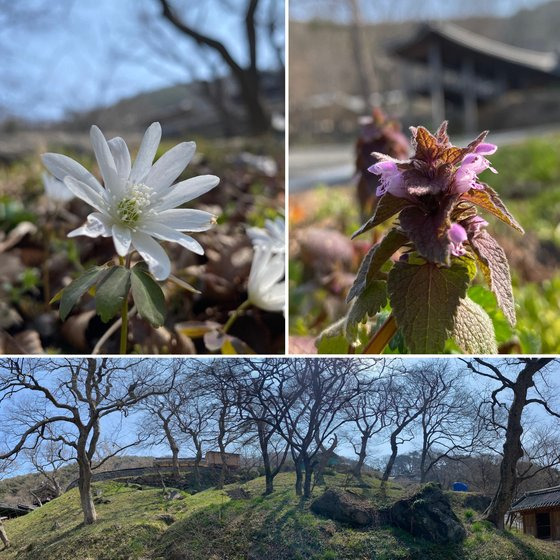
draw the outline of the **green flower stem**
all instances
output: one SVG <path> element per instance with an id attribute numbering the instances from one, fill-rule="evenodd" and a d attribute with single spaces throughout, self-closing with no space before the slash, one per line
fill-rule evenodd
<path id="1" fill-rule="evenodd" d="M 249 307 L 251 304 L 250 300 L 246 300 L 233 312 L 224 326 L 222 330 L 224 334 L 227 333 L 230 328 L 240 315 L 242 311 Z"/>
<path id="2" fill-rule="evenodd" d="M 121 314 L 121 321 L 120 344 L 120 355 L 127 354 L 128 325 L 128 294 L 124 298 L 122 303 Z M 122 266 L 126 266 L 126 268 L 130 268 L 130 264 L 131 260 L 129 254 L 126 259 L 119 256 L 119 264 Z"/>

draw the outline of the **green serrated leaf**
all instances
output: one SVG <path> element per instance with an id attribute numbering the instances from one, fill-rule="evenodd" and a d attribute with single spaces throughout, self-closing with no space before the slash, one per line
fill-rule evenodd
<path id="1" fill-rule="evenodd" d="M 60 318 L 64 321 L 81 297 L 89 290 L 91 286 L 95 284 L 108 269 L 105 267 L 97 267 L 97 266 L 87 270 L 63 289 L 60 298 L 60 305 L 59 310 Z M 56 301 L 57 294 L 52 301 Z"/>
<path id="2" fill-rule="evenodd" d="M 466 353 L 475 354 L 497 354 L 498 352 L 493 324 L 491 319 L 483 308 L 466 296 L 465 298 L 461 300 L 456 313 L 452 337 L 460 348 Z"/>
<path id="3" fill-rule="evenodd" d="M 490 288 L 495 295 L 499 306 L 508 320 L 511 326 L 515 326 L 516 318 L 514 299 L 508 262 L 505 253 L 493 237 L 484 230 L 482 230 L 470 240 L 470 244 L 481 264 L 481 268 Z"/>
<path id="4" fill-rule="evenodd" d="M 399 212 L 404 208 L 411 205 L 411 203 L 408 199 L 396 197 L 389 193 L 387 193 L 379 199 L 374 215 L 352 235 L 352 239 L 371 229 L 387 220 Z"/>
<path id="5" fill-rule="evenodd" d="M 163 292 L 158 283 L 154 280 L 145 267 L 136 265 L 132 270 L 131 281 L 132 296 L 140 316 L 150 323 L 153 327 L 158 327 L 162 326 L 165 318 L 165 300 Z"/>
<path id="6" fill-rule="evenodd" d="M 103 322 L 107 322 L 121 311 L 123 301 L 128 295 L 130 288 L 130 270 L 121 266 L 112 267 L 97 286 L 95 300 L 97 313 Z"/>
<path id="7" fill-rule="evenodd" d="M 345 318 L 342 318 L 328 327 L 320 334 L 315 343 L 319 354 L 346 354 L 348 351 L 348 342 L 345 337 L 344 330 Z"/>
<path id="8" fill-rule="evenodd" d="M 454 261 L 450 267 L 439 267 L 432 263 L 414 265 L 404 262 L 397 262 L 388 275 L 388 288 L 391 305 L 399 328 L 401 329 L 407 345 L 411 353 L 439 353 L 443 351 L 447 339 L 453 330 L 455 314 L 460 301 L 465 295 L 470 280 L 468 268 L 460 261 Z"/>
<path id="9" fill-rule="evenodd" d="M 383 265 L 407 240 L 406 236 L 397 230 L 392 228 L 383 239 L 368 252 L 362 261 L 355 279 L 346 299 L 349 303 L 353 298 L 358 296 L 366 287 L 369 281 L 372 280 Z"/>
<path id="10" fill-rule="evenodd" d="M 387 300 L 387 286 L 385 281 L 377 280 L 369 283 L 365 289 L 360 294 L 353 303 L 346 318 L 345 327 L 345 335 L 348 342 L 353 345 L 359 343 L 358 329 L 358 325 L 366 321 L 368 316 L 373 316 L 379 312 L 386 304 Z"/>

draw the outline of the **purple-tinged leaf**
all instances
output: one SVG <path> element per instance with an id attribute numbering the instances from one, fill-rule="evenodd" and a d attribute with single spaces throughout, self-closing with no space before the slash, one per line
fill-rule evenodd
<path id="1" fill-rule="evenodd" d="M 450 255 L 450 242 L 447 235 L 447 231 L 451 225 L 450 215 L 455 199 L 450 196 L 445 203 L 443 202 L 431 212 L 427 212 L 419 206 L 410 207 L 402 210 L 399 216 L 401 227 L 413 243 L 420 254 L 429 261 L 442 264 L 448 264 Z"/>
<path id="2" fill-rule="evenodd" d="M 496 192 L 490 187 L 484 184 L 484 189 L 472 189 L 462 195 L 462 200 L 467 200 L 486 210 L 504 222 L 520 232 L 525 233 L 522 227 L 511 214 L 501 200 Z"/>
<path id="3" fill-rule="evenodd" d="M 505 253 L 493 237 L 488 234 L 486 230 L 481 230 L 479 233 L 469 240 L 470 244 L 474 251 L 478 259 L 482 264 L 481 268 L 492 291 L 496 296 L 498 305 L 502 310 L 511 326 L 514 326 L 516 322 L 516 317 L 514 300 L 511 283 L 511 279 L 508 262 Z"/>
<path id="4" fill-rule="evenodd" d="M 404 198 L 396 197 L 389 193 L 387 193 L 379 199 L 374 215 L 352 235 L 352 239 L 384 222 L 399 212 L 404 208 L 411 205 L 411 201 Z"/>
<path id="5" fill-rule="evenodd" d="M 470 278 L 469 268 L 459 260 L 455 260 L 449 268 L 440 267 L 432 263 L 421 265 L 413 265 L 403 262 L 396 263 L 389 273 L 388 286 L 390 302 L 399 328 L 402 332 L 407 346 L 412 353 L 441 353 L 454 327 L 456 313 L 461 299 L 465 297 Z"/>

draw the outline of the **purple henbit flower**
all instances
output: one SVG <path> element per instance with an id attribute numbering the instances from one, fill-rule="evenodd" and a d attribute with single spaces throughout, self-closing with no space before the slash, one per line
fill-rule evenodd
<path id="1" fill-rule="evenodd" d="M 471 236 L 475 235 L 481 231 L 481 229 L 486 227 L 489 225 L 488 222 L 478 215 L 473 216 L 463 221 L 463 226 Z"/>
<path id="2" fill-rule="evenodd" d="M 455 174 L 453 183 L 452 192 L 458 194 L 462 194 L 472 189 L 480 190 L 484 188 L 478 181 L 478 174 L 489 168 L 493 173 L 497 173 L 488 160 L 480 154 L 485 153 L 494 153 L 498 147 L 492 144 L 480 144 L 485 147 L 480 151 L 476 149 L 475 153 L 470 153 L 465 156 Z"/>
<path id="3" fill-rule="evenodd" d="M 447 234 L 450 241 L 451 247 L 451 254 L 455 256 L 462 256 L 466 254 L 466 250 L 463 245 L 464 242 L 468 240 L 467 232 L 464 227 L 457 223 L 453 223 L 448 230 Z"/>
<path id="4" fill-rule="evenodd" d="M 381 161 L 367 168 L 369 172 L 380 175 L 380 183 L 376 190 L 376 194 L 379 198 L 388 192 L 393 195 L 399 197 L 406 197 L 408 193 L 406 190 L 402 173 L 398 168 L 396 163 L 393 161 Z"/>

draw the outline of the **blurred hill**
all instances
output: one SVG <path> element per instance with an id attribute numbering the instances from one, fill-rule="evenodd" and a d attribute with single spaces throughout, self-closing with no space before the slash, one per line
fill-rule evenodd
<path id="1" fill-rule="evenodd" d="M 353 27 L 328 20 L 290 21 L 290 130 L 292 141 L 309 140 L 309 126 L 304 126 L 303 114 L 312 110 L 321 118 L 334 120 L 334 125 L 324 124 L 325 133 L 331 132 L 340 139 L 355 134 L 355 118 L 364 110 L 360 96 L 359 72 L 369 72 L 373 83 L 374 103 L 382 106 L 409 124 L 429 114 L 429 102 L 412 107 L 403 96 L 403 74 L 409 70 L 407 64 L 388 54 L 391 47 L 412 37 L 420 21 L 375 24 L 365 23 L 364 36 L 372 67 L 359 69 L 353 63 L 351 35 Z M 507 44 L 538 51 L 560 51 L 560 37 L 557 32 L 560 25 L 560 2 L 555 0 L 531 9 L 522 10 L 510 17 L 477 17 L 448 20 L 453 23 L 470 31 Z M 524 115 L 516 115 L 520 100 L 516 97 L 501 100 L 491 114 L 481 114 L 481 122 L 486 126 L 507 128 L 560 121 L 560 91 L 539 91 L 530 94 L 523 102 L 541 107 Z"/>

